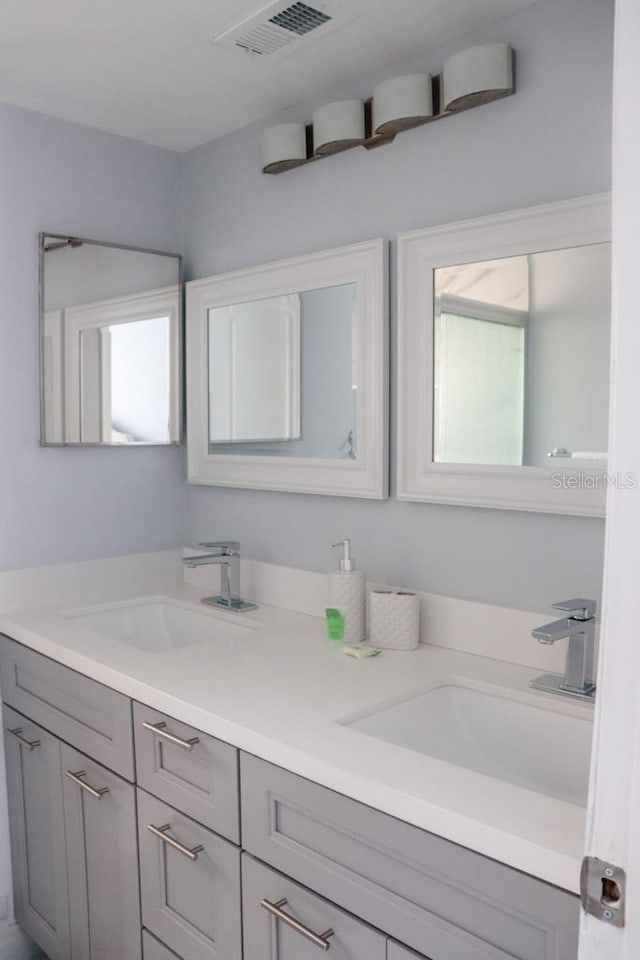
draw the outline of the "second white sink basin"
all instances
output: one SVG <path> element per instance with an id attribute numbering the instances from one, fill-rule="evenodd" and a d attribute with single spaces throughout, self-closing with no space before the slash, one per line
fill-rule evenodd
<path id="1" fill-rule="evenodd" d="M 166 597 L 149 597 L 80 609 L 65 611 L 61 615 L 72 619 L 90 629 L 106 635 L 130 646 L 149 652 L 163 652 L 174 649 L 208 642 L 244 638 L 255 628 L 254 624 L 235 622 L 236 614 L 218 615 L 208 611 L 195 609 Z"/>
<path id="2" fill-rule="evenodd" d="M 381 709 L 359 719 L 343 721 L 350 727 L 381 739 L 500 780 L 582 806 L 586 805 L 592 733 L 592 723 L 588 716 L 571 715 L 494 693 L 489 693 L 456 683 L 448 683 L 410 699 Z"/>

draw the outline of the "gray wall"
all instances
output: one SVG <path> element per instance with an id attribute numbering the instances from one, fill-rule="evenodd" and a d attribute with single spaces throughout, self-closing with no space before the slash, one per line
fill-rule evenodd
<path id="1" fill-rule="evenodd" d="M 38 380 L 38 232 L 45 230 L 180 252 L 182 242 L 181 159 L 177 154 L 0 104 L 0 447 L 3 467 L 0 473 L 0 569 L 6 569 L 167 547 L 182 543 L 185 497 L 183 451 L 177 448 L 121 449 L 43 449 L 39 447 Z"/>
<path id="2" fill-rule="evenodd" d="M 368 92 L 378 78 L 427 67 L 437 70 L 449 51 L 487 40 L 511 40 L 517 51 L 518 93 L 515 97 L 400 136 L 394 144 L 367 154 L 359 149 L 274 178 L 259 174 L 260 124 L 190 152 L 185 162 L 185 212 L 187 270 L 190 279 L 382 235 L 391 238 L 401 231 L 609 189 L 613 0 L 541 0 L 533 5 L 447 47 L 363 80 L 361 86 L 323 92 L 323 100 Z M 393 502 L 374 502 L 191 486 L 188 493 L 187 540 L 236 536 L 249 557 L 321 570 L 333 563 L 328 543 L 344 536 L 352 536 L 356 556 L 371 578 L 538 610 L 565 596 L 601 594 L 603 523 L 597 520 Z M 282 115 L 284 119 L 308 119 L 311 106 Z"/>

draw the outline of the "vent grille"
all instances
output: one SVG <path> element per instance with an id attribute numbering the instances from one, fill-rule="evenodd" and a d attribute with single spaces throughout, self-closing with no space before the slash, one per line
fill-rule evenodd
<path id="1" fill-rule="evenodd" d="M 212 38 L 212 42 L 251 54 L 277 59 L 352 19 L 352 15 L 344 11 L 344 3 L 338 11 L 334 9 L 333 0 L 316 0 L 315 5 L 296 0 L 292 2 L 271 3 L 257 14 L 250 17 Z"/>
<path id="2" fill-rule="evenodd" d="M 270 22 L 301 36 L 306 34 L 333 19 L 329 15 L 302 2 L 296 2 L 271 18 Z"/>
<path id="3" fill-rule="evenodd" d="M 267 55 L 276 53 L 295 39 L 295 35 L 284 33 L 278 28 L 265 24 L 250 31 L 236 38 L 235 45 L 246 51 L 259 55 Z"/>

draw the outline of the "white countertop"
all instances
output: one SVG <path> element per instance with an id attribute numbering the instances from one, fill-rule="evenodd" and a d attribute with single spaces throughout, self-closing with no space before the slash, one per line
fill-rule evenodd
<path id="1" fill-rule="evenodd" d="M 549 702 L 548 695 L 529 692 L 527 683 L 540 671 L 423 643 L 415 653 L 385 651 L 382 656 L 361 660 L 349 658 L 327 640 L 324 619 L 262 605 L 255 611 L 241 616 L 215 612 L 209 615 L 256 627 L 241 637 L 157 653 L 144 652 L 88 629 L 48 608 L 0 615 L 0 630 L 35 650 L 125 694 L 246 751 L 357 800 L 570 891 L 577 892 L 584 845 L 585 809 L 414 752 L 341 725 L 338 720 L 417 693 L 434 684 L 453 679 L 521 691 Z M 197 604 L 204 590 L 179 583 L 169 587 L 143 591 Z M 587 708 L 576 706 L 577 715 L 583 716 Z M 563 702 L 562 711 L 575 709 Z"/>

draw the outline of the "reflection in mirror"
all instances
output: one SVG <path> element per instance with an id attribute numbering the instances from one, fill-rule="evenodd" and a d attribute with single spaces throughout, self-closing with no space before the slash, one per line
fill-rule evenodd
<path id="1" fill-rule="evenodd" d="M 357 381 L 353 347 L 356 283 L 348 283 L 208 309 L 209 406 L 209 453 L 218 453 L 334 459 L 356 459 L 356 415 Z"/>
<path id="2" fill-rule="evenodd" d="M 592 245 L 439 268 L 434 271 L 434 462 L 544 466 L 582 460 L 601 467 L 607 456 L 610 316 L 610 243 Z"/>
<path id="3" fill-rule="evenodd" d="M 42 444 L 103 444 L 136 445 L 178 443 L 181 435 L 180 391 L 181 314 L 180 257 L 53 235 L 40 236 L 41 277 Z"/>

